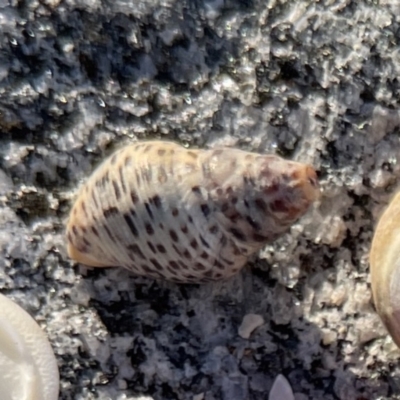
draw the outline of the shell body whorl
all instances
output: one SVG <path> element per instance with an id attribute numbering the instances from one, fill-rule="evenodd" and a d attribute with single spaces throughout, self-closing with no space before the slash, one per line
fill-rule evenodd
<path id="1" fill-rule="evenodd" d="M 186 149 L 172 142 L 150 141 L 133 144 L 118 150 L 101 164 L 83 186 L 71 211 L 67 227 L 68 251 L 71 258 L 89 266 L 123 266 L 137 274 L 155 278 L 163 278 L 179 282 L 201 282 L 228 278 L 240 270 L 245 264 L 249 256 L 287 230 L 308 208 L 319 194 L 315 172 L 310 166 L 282 159 L 272 155 L 262 155 L 229 148 L 206 150 Z"/>
<path id="2" fill-rule="evenodd" d="M 382 215 L 375 230 L 370 253 L 370 266 L 372 293 L 376 309 L 378 313 L 397 346 L 400 347 L 400 192 L 392 200 Z"/>

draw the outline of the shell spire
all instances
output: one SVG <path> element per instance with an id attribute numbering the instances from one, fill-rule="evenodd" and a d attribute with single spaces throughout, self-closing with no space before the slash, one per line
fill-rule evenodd
<path id="1" fill-rule="evenodd" d="M 89 266 L 123 266 L 137 274 L 155 278 L 163 278 L 178 282 L 203 282 L 228 278 L 238 272 L 246 263 L 248 257 L 289 229 L 292 224 L 305 213 L 310 205 L 320 195 L 315 170 L 308 165 L 286 160 L 274 155 L 262 155 L 229 148 L 202 150 L 186 149 L 172 142 L 151 141 L 133 144 L 119 150 L 103 162 L 83 186 L 71 212 L 67 227 L 68 251 L 71 258 Z"/>

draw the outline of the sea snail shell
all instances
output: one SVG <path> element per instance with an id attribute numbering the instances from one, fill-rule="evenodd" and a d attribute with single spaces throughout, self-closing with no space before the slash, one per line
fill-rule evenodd
<path id="1" fill-rule="evenodd" d="M 376 309 L 378 313 L 397 346 L 400 347 L 400 193 L 398 193 L 391 202 L 384 212 L 379 221 L 373 239 L 370 254 L 370 263 L 371 283 L 373 296 Z"/>
<path id="2" fill-rule="evenodd" d="M 186 149 L 174 143 L 161 141 L 139 142 L 120 149 L 102 163 L 84 185 L 72 209 L 67 227 L 68 253 L 72 259 L 89 266 L 122 266 L 139 275 L 155 278 L 163 278 L 178 282 L 203 282 L 228 278 L 238 272 L 245 264 L 249 256 L 283 233 L 304 213 L 319 194 L 315 171 L 310 166 L 282 159 L 274 155 L 261 155 L 230 148 L 203 150 Z"/>

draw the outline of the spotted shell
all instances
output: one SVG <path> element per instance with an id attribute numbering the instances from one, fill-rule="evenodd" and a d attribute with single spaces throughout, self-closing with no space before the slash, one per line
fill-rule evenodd
<path id="1" fill-rule="evenodd" d="M 83 186 L 71 212 L 67 227 L 68 253 L 71 258 L 85 265 L 101 267 L 112 266 L 122 266 L 139 275 L 155 278 L 162 278 L 178 282 L 203 282 L 228 278 L 238 272 L 245 264 L 249 256 L 286 231 L 307 209 L 319 194 L 315 171 L 310 166 L 290 161 L 286 161 L 275 155 L 261 155 L 230 148 L 203 150 L 186 149 L 172 142 L 150 141 L 130 145 L 117 151 L 102 163 Z"/>
<path id="2" fill-rule="evenodd" d="M 391 202 L 384 212 L 379 221 L 375 231 L 371 247 L 370 256 L 370 268 L 372 292 L 376 309 L 378 313 L 397 346 L 400 347 L 400 193 L 398 193 Z"/>

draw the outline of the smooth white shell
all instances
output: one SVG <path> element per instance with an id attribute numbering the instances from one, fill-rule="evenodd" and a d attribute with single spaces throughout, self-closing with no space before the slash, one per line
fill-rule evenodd
<path id="1" fill-rule="evenodd" d="M 371 246 L 370 259 L 371 286 L 376 310 L 397 346 L 400 347 L 400 241 L 400 193 L 397 193 L 382 215 L 377 225 Z"/>
<path id="2" fill-rule="evenodd" d="M 29 314 L 11 300 L 0 294 L 0 400 L 57 400 L 59 392 L 59 377 L 58 368 L 54 354 L 49 342 L 42 330 Z"/>

